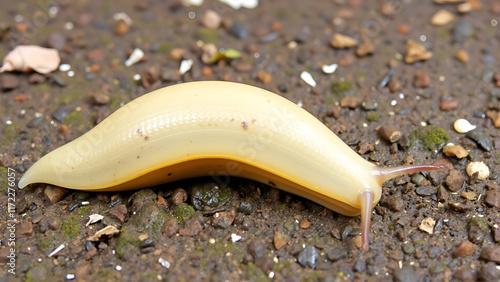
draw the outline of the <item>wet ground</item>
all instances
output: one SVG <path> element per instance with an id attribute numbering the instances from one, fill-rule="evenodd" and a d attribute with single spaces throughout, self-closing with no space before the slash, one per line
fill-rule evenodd
<path id="1" fill-rule="evenodd" d="M 500 52 L 500 1 L 471 1 L 440 5 L 429 1 L 262 1 L 254 8 L 235 9 L 216 1 L 205 1 L 201 6 L 187 6 L 178 1 L 141 1 L 99 2 L 57 0 L 30 4 L 19 1 L 4 2 L 0 14 L 0 57 L 22 43 L 58 48 L 63 66 L 48 75 L 15 72 L 0 74 L 1 158 L 0 235 L 1 281 L 77 280 L 81 281 L 122 279 L 128 281 L 182 280 L 205 281 L 269 280 L 288 281 L 444 281 L 500 280 L 500 187 L 498 181 L 500 166 Z M 177 83 L 203 80 L 227 80 L 258 86 L 288 98 L 314 115 L 364 158 L 383 167 L 406 164 L 438 163 L 448 167 L 443 171 L 399 177 L 384 184 L 382 198 L 373 212 L 369 252 L 360 251 L 360 218 L 342 216 L 312 202 L 256 182 L 233 178 L 228 186 L 216 186 L 212 179 L 194 179 L 138 191 L 118 193 L 85 193 L 39 183 L 22 190 L 8 190 L 40 157 L 83 134 L 125 103 L 152 90 Z M 467 134 L 454 129 L 455 120 L 463 118 L 478 127 Z M 135 48 L 142 49 L 146 56 L 128 68 L 123 64 Z M 475 161 L 489 168 L 489 174 L 467 173 L 466 168 Z M 103 219 L 87 225 L 91 214 L 103 215 Z M 301 78 L 303 71 L 310 73 L 316 85 Z M 106 226 L 115 226 L 100 236 L 94 234 Z M 132 20 L 131 26 L 126 17 L 113 18 L 122 11 Z M 180 70 L 180 66 L 193 61 L 192 67 Z M 450 142 L 459 147 L 443 147 Z"/>

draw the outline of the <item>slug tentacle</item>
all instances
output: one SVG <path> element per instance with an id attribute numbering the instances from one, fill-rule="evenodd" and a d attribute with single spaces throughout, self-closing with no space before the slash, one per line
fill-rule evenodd
<path id="1" fill-rule="evenodd" d="M 406 165 L 408 166 L 386 167 L 377 167 L 373 170 L 373 174 L 381 186 L 385 182 L 391 179 L 401 175 L 414 173 L 424 171 L 441 170 L 445 168 L 443 166 L 435 165 Z"/>
<path id="2" fill-rule="evenodd" d="M 362 244 L 362 251 L 366 252 L 369 248 L 369 235 L 371 219 L 371 215 L 372 211 L 374 198 L 375 196 L 373 192 L 369 190 L 360 193 L 358 197 L 360 202 L 361 210 L 361 222 Z"/>

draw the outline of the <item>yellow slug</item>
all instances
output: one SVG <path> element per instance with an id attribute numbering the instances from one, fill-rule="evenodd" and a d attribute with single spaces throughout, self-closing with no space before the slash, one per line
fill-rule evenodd
<path id="1" fill-rule="evenodd" d="M 436 170 L 442 167 L 431 165 L 419 165 L 390 168 L 381 168 L 365 160 L 352 150 L 324 125 L 309 113 L 283 97 L 259 88 L 231 82 L 206 81 L 186 83 L 160 89 L 133 100 L 115 112 L 87 133 L 41 158 L 23 175 L 18 184 L 21 189 L 32 183 L 46 183 L 69 188 L 91 191 L 117 191 L 150 186 L 191 177 L 211 175 L 236 176 L 255 180 L 314 201 L 334 211 L 349 216 L 361 215 L 363 251 L 368 249 L 368 238 L 372 208 L 381 198 L 381 185 L 387 180 L 402 174 L 426 170 Z"/>

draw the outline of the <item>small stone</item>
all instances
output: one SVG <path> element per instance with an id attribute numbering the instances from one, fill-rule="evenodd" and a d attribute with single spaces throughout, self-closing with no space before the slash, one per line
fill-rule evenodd
<path id="1" fill-rule="evenodd" d="M 473 206 L 469 203 L 464 204 L 459 202 L 451 201 L 450 201 L 448 206 L 449 206 L 450 209 L 459 212 L 465 212 L 469 211 L 473 209 Z"/>
<path id="2" fill-rule="evenodd" d="M 453 169 L 452 171 L 451 169 L 446 179 L 445 183 L 446 181 L 447 186 L 450 191 L 455 192 L 459 190 L 462 186 L 464 182 L 464 178 L 462 173 L 460 171 Z"/>
<path id="3" fill-rule="evenodd" d="M 470 178 L 475 172 L 479 172 L 478 178 L 476 179 L 483 180 L 484 180 L 489 177 L 489 173 L 490 174 L 488 166 L 482 162 L 472 162 L 467 165 L 466 171 Z"/>
<path id="4" fill-rule="evenodd" d="M 498 268 L 497 264 L 493 262 L 488 262 L 481 267 L 479 273 L 478 271 L 478 276 L 476 281 L 500 281 L 500 271 Z M 496 1 L 492 1 L 492 3 L 494 2 Z M 475 280 L 470 280 L 473 281 Z"/>
<path id="5" fill-rule="evenodd" d="M 500 264 L 500 246 L 495 246 L 497 247 L 488 247 L 483 249 L 481 253 L 480 257 L 485 260 L 494 262 L 498 264 L 499 262 Z"/>
<path id="6" fill-rule="evenodd" d="M 333 64 L 329 65 L 323 64 L 322 67 L 322 71 L 326 74 L 330 74 L 334 73 L 337 69 L 338 68 L 338 64 Z"/>
<path id="7" fill-rule="evenodd" d="M 350 66 L 354 64 L 356 59 L 355 60 L 355 56 L 351 53 L 346 53 L 348 54 L 344 54 L 340 59 L 338 65 L 344 67 Z"/>
<path id="8" fill-rule="evenodd" d="M 459 159 L 461 159 L 468 156 L 468 151 L 462 147 L 458 145 L 447 145 L 443 147 L 443 153 L 448 157 L 455 157 Z"/>
<path id="9" fill-rule="evenodd" d="M 431 24 L 436 26 L 440 26 L 445 25 L 453 21 L 455 17 L 452 13 L 446 10 L 442 9 L 443 10 L 440 10 L 433 15 L 431 19 Z"/>
<path id="10" fill-rule="evenodd" d="M 464 19 L 461 19 L 455 24 L 453 32 L 453 38 L 455 42 L 460 43 L 464 41 L 466 39 L 473 36 L 475 31 L 474 26 L 469 22 Z"/>
<path id="11" fill-rule="evenodd" d="M 419 224 L 419 229 L 430 234 L 433 234 L 434 224 L 435 226 L 435 221 L 433 218 L 429 217 L 422 220 L 422 221 L 420 225 Z"/>
<path id="12" fill-rule="evenodd" d="M 401 89 L 402 85 L 400 81 L 397 78 L 393 77 L 389 79 L 388 86 L 392 94 L 393 93 L 397 92 Z"/>
<path id="13" fill-rule="evenodd" d="M 60 218 L 56 217 L 50 217 L 47 222 L 48 223 L 48 227 L 52 230 L 57 230 L 61 226 L 62 222 Z"/>
<path id="14" fill-rule="evenodd" d="M 278 231 L 277 230 L 274 234 L 274 241 L 273 239 L 274 246 L 276 249 L 277 250 L 281 249 L 282 247 L 286 245 L 288 237 L 287 235 L 282 233 Z"/>
<path id="15" fill-rule="evenodd" d="M 464 119 L 457 119 L 454 123 L 454 129 L 459 133 L 466 133 L 475 129 L 476 129 L 477 126 L 476 125 L 472 125 L 468 120 Z"/>
<path id="16" fill-rule="evenodd" d="M 492 191 L 488 191 L 486 192 L 485 201 L 489 206 L 495 207 L 498 209 L 500 209 L 500 191 L 496 190 Z"/>
<path id="17" fill-rule="evenodd" d="M 250 255 L 252 255 L 254 259 L 257 259 L 264 256 L 265 254 L 265 249 L 262 243 L 259 239 L 253 239 L 255 240 L 251 240 L 247 246 L 247 251 L 248 251 Z"/>
<path id="18" fill-rule="evenodd" d="M 60 51 L 63 50 L 64 47 L 66 43 L 66 40 L 64 36 L 60 33 L 54 32 L 49 35 L 48 42 L 48 47 L 56 49 Z"/>
<path id="19" fill-rule="evenodd" d="M 437 193 L 437 189 L 436 187 L 428 186 L 420 186 L 422 187 L 418 187 L 415 191 L 416 194 L 420 196 L 429 196 L 434 195 Z"/>
<path id="20" fill-rule="evenodd" d="M 23 222 L 16 225 L 15 234 L 16 238 L 20 238 L 31 237 L 33 234 L 33 226 L 32 222 Z"/>
<path id="21" fill-rule="evenodd" d="M 362 259 L 360 259 L 356 261 L 353 267 L 353 269 L 355 272 L 362 273 L 366 270 L 366 261 Z"/>
<path id="22" fill-rule="evenodd" d="M 319 253 L 316 248 L 312 246 L 308 246 L 299 253 L 298 258 L 298 262 L 304 267 L 308 267 L 312 269 L 314 269 L 316 265 L 316 263 L 319 258 Z"/>
<path id="23" fill-rule="evenodd" d="M 470 200 L 474 200 L 476 196 L 474 192 L 471 192 L 463 191 L 461 194 L 462 197 L 467 199 Z"/>
<path id="24" fill-rule="evenodd" d="M 96 255 L 97 255 L 97 248 L 93 246 L 85 253 L 84 258 L 85 260 L 89 260 Z"/>
<path id="25" fill-rule="evenodd" d="M 96 105 L 105 105 L 109 103 L 110 99 L 111 98 L 107 95 L 103 93 L 97 92 L 92 96 L 93 100 L 93 103 Z"/>
<path id="26" fill-rule="evenodd" d="M 171 237 L 177 233 L 178 229 L 178 224 L 176 219 L 174 218 L 170 218 L 166 220 L 162 229 L 162 234 L 163 234 L 168 237 Z"/>
<path id="27" fill-rule="evenodd" d="M 171 199 L 173 204 L 176 206 L 177 206 L 187 201 L 188 196 L 186 191 L 182 188 L 176 188 L 172 193 Z"/>
<path id="28" fill-rule="evenodd" d="M 236 71 L 241 72 L 248 72 L 252 70 L 252 65 L 250 63 L 246 62 L 238 62 L 234 67 Z"/>
<path id="29" fill-rule="evenodd" d="M 308 229 L 310 227 L 310 223 L 308 219 L 307 218 L 303 218 L 299 223 L 299 227 L 302 229 Z"/>
<path id="30" fill-rule="evenodd" d="M 456 109 L 458 106 L 458 100 L 454 99 L 444 99 L 440 104 L 440 110 L 444 111 L 448 111 Z"/>
<path id="31" fill-rule="evenodd" d="M 126 217 L 128 213 L 127 208 L 125 204 L 120 204 L 110 209 L 108 213 L 110 217 L 116 220 L 121 224 L 124 224 L 125 222 Z"/>
<path id="32" fill-rule="evenodd" d="M 471 3 L 467 2 L 463 3 L 462 3 L 457 6 L 457 11 L 460 13 L 467 13 L 471 11 L 473 7 L 472 7 Z"/>
<path id="33" fill-rule="evenodd" d="M 414 75 L 414 79 L 413 83 L 414 87 L 419 88 L 425 88 L 429 86 L 431 82 L 430 78 L 425 72 L 421 70 L 417 70 Z"/>
<path id="34" fill-rule="evenodd" d="M 396 268 L 393 273 L 394 279 L 395 282 L 415 282 L 420 281 L 418 274 L 415 272 L 411 266 L 407 266 L 403 268 Z"/>
<path id="35" fill-rule="evenodd" d="M 204 27 L 211 29 L 218 29 L 221 24 L 222 20 L 219 14 L 216 12 L 212 10 L 207 10 L 203 15 L 201 19 L 201 22 Z"/>
<path id="36" fill-rule="evenodd" d="M 337 33 L 336 32 L 330 42 L 331 46 L 334 48 L 339 49 L 348 48 L 356 46 L 357 44 L 356 40 L 351 37 Z"/>
<path id="37" fill-rule="evenodd" d="M 381 126 L 378 131 L 378 134 L 385 140 L 391 143 L 397 142 L 402 137 L 402 133 L 395 128 L 391 126 Z"/>
<path id="38" fill-rule="evenodd" d="M 92 49 L 87 55 L 87 59 L 91 62 L 95 63 L 104 60 L 105 57 L 103 53 L 100 49 Z"/>
<path id="39" fill-rule="evenodd" d="M 408 40 L 406 45 L 406 49 L 405 62 L 409 64 L 411 64 L 418 61 L 424 61 L 430 59 L 432 56 L 432 52 L 426 50 L 426 48 L 422 45 L 412 40 Z"/>
<path id="40" fill-rule="evenodd" d="M 398 212 L 403 210 L 405 206 L 405 203 L 403 199 L 399 197 L 390 197 L 384 201 L 384 205 L 392 211 L 394 212 Z"/>
<path id="41" fill-rule="evenodd" d="M 180 61 L 183 57 L 186 51 L 184 49 L 180 48 L 173 48 L 170 52 L 170 56 L 172 59 Z M 215 50 L 217 50 L 216 47 Z"/>
<path id="42" fill-rule="evenodd" d="M 484 132 L 484 131 L 477 129 L 467 132 L 466 136 L 471 139 L 475 141 L 478 144 L 485 150 L 489 152 L 492 148 L 492 143 L 489 135 Z"/>
<path id="43" fill-rule="evenodd" d="M 352 96 L 347 96 L 343 98 L 342 98 L 340 102 L 340 106 L 344 108 L 348 107 L 346 108 L 354 109 L 360 106 L 362 102 L 361 98 Z"/>
<path id="44" fill-rule="evenodd" d="M 31 84 L 37 84 L 44 83 L 46 80 L 46 76 L 38 73 L 34 73 L 30 75 L 28 81 Z"/>
<path id="45" fill-rule="evenodd" d="M 229 228 L 233 223 L 236 215 L 235 214 L 235 210 L 231 208 L 231 209 L 228 210 L 223 212 L 219 212 L 215 214 L 214 213 L 214 218 L 212 222 L 212 225 L 223 229 Z"/>
<path id="46" fill-rule="evenodd" d="M 242 23 L 238 22 L 234 22 L 230 28 L 229 31 L 230 34 L 237 38 L 242 40 L 246 40 L 248 37 L 248 31 L 247 29 Z"/>
<path id="47" fill-rule="evenodd" d="M 300 75 L 300 78 L 309 85 L 309 86 L 314 87 L 316 86 L 316 82 L 310 73 L 306 71 L 302 71 Z"/>
<path id="48" fill-rule="evenodd" d="M 459 268 L 453 275 L 453 278 L 457 280 L 458 281 L 475 281 L 474 276 L 472 272 L 469 268 L 464 266 L 464 267 Z"/>
<path id="49" fill-rule="evenodd" d="M 59 201 L 67 194 L 68 190 L 64 188 L 48 185 L 44 190 L 44 193 L 47 197 L 50 203 L 53 204 L 57 203 Z"/>
<path id="50" fill-rule="evenodd" d="M 465 257 L 472 255 L 475 251 L 476 249 L 476 245 L 473 243 L 467 240 L 463 240 L 463 241 L 459 243 L 459 244 L 455 249 L 453 253 L 453 257 L 457 258 L 458 257 L 462 258 Z"/>
<path id="51" fill-rule="evenodd" d="M 245 214 L 246 215 L 250 215 L 253 211 L 253 207 L 251 203 L 249 202 L 241 202 L 239 207 L 239 211 Z"/>
<path id="52" fill-rule="evenodd" d="M 374 50 L 374 46 L 371 42 L 367 41 L 365 41 L 357 48 L 356 53 L 356 55 L 360 57 L 363 57 L 369 54 L 372 54 Z"/>
<path id="53" fill-rule="evenodd" d="M 257 75 L 257 78 L 264 84 L 268 84 L 272 82 L 272 74 L 264 70 L 260 70 Z"/>
<path id="54" fill-rule="evenodd" d="M 491 119 L 491 120 L 496 128 L 500 128 L 500 114 L 499 112 L 491 111 L 487 111 L 486 116 Z M 498 81 L 497 84 L 500 84 L 500 81 Z"/>
<path id="55" fill-rule="evenodd" d="M 4 91 L 10 90 L 14 89 L 18 87 L 20 83 L 20 79 L 19 79 L 18 75 L 16 75 L 8 73 L 2 73 L 4 74 L 0 74 L 0 81 L 1 89 Z"/>
<path id="56" fill-rule="evenodd" d="M 456 59 L 463 63 L 467 63 L 469 61 L 469 57 L 468 52 L 462 49 L 458 51 L 454 55 Z"/>
<path id="57" fill-rule="evenodd" d="M 203 228 L 202 227 L 200 223 L 196 218 L 189 219 L 186 223 L 184 228 L 179 230 L 179 235 L 187 237 L 191 237 L 195 236 L 200 232 L 201 232 Z"/>
<path id="58" fill-rule="evenodd" d="M 346 259 L 348 256 L 348 252 L 344 249 L 340 248 L 336 248 L 326 253 L 327 258 L 331 261 L 334 262 Z"/>
<path id="59" fill-rule="evenodd" d="M 468 223 L 468 236 L 470 241 L 476 244 L 481 244 L 484 240 L 489 231 L 487 220 L 484 218 L 473 217 L 475 218 L 470 218 L 469 222 Z"/>
<path id="60" fill-rule="evenodd" d="M 438 189 L 438 198 L 439 202 L 443 202 L 442 203 L 447 201 L 449 196 L 448 193 L 444 187 L 445 186 L 440 185 Z"/>

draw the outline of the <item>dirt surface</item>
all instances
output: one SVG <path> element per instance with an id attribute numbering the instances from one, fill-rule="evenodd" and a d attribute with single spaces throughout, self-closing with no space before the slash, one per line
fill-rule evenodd
<path id="1" fill-rule="evenodd" d="M 29 4 L 23 1 L 4 1 L 0 10 L 0 58 L 18 45 L 29 44 L 59 49 L 63 67 L 47 75 L 17 72 L 0 74 L 1 158 L 0 233 L 0 281 L 78 280 L 83 281 L 153 281 L 157 280 L 188 281 L 286 281 L 444 281 L 500 280 L 500 188 L 498 181 L 500 166 L 500 51 L 500 1 L 471 1 L 440 5 L 429 1 L 376 1 L 348 0 L 322 1 L 261 1 L 254 9 L 235 9 L 217 1 L 205 1 L 201 6 L 187 6 L 175 1 L 77 1 L 55 0 Z M 42 156 L 83 134 L 124 104 L 152 90 L 177 83 L 201 80 L 227 80 L 258 86 L 288 98 L 314 115 L 364 158 L 381 166 L 432 163 L 444 164 L 447 170 L 399 177 L 383 184 L 382 199 L 373 211 L 369 252 L 360 251 L 360 218 L 342 216 L 312 202 L 256 182 L 232 178 L 228 186 L 217 186 L 212 179 L 194 179 L 126 193 L 86 193 L 40 183 L 19 191 L 15 185 L 24 172 Z M 454 122 L 462 117 L 478 127 L 468 134 L 456 132 Z M 466 168 L 472 162 L 483 162 L 490 172 L 483 180 L 481 174 L 467 173 Z M 144 51 L 145 57 L 128 68 L 124 62 L 136 47 Z M 310 73 L 317 84 L 313 87 L 300 78 L 303 71 Z M 184 74 L 180 74 L 179 65 L 192 59 L 194 65 Z M 322 65 L 339 64 L 334 73 L 324 73 Z M 125 12 L 132 21 L 112 19 L 119 12 Z M 103 219 L 87 225 L 91 214 L 103 215 Z M 108 225 L 108 235 L 95 236 L 96 232 Z M 217 57 L 211 52 L 210 42 L 222 53 Z M 449 142 L 459 147 L 442 147 Z M 8 189 L 11 182 L 16 190 Z"/>

